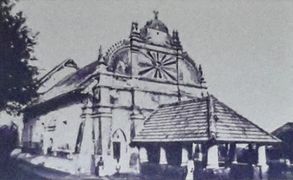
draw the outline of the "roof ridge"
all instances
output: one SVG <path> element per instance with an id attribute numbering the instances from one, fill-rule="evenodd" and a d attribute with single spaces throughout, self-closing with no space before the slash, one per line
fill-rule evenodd
<path id="1" fill-rule="evenodd" d="M 243 120 L 252 124 L 253 125 L 262 132 L 276 140 L 281 141 L 281 140 L 265 130 L 253 122 L 249 120 L 234 110 L 227 105 L 220 101 L 216 98 L 213 95 L 213 97 L 216 101 L 217 102 L 221 105 L 233 112 L 235 115 L 239 117 Z"/>
<path id="2" fill-rule="evenodd" d="M 63 78 L 55 84 L 49 89 L 43 94 L 45 94 L 51 90 L 52 89 L 56 87 L 57 86 L 63 85 L 63 83 L 70 79 L 72 77 L 76 74 L 77 74 L 82 71 L 87 67 L 96 63 L 98 63 L 98 60 L 97 60 L 95 61 L 94 61 L 86 65 L 74 72 L 69 74 Z"/>
<path id="3" fill-rule="evenodd" d="M 178 105 L 189 104 L 187 103 L 194 102 L 198 102 L 203 101 L 207 99 L 207 97 L 200 97 L 202 98 L 198 97 L 194 97 L 194 98 L 187 100 L 181 101 L 177 101 L 172 103 L 168 103 L 160 104 L 158 108 L 167 107 Z"/>
<path id="4" fill-rule="evenodd" d="M 208 129 L 207 129 L 209 137 L 212 140 L 216 140 L 217 138 L 217 123 L 215 117 L 215 102 L 216 98 L 212 95 L 208 95 L 207 98 L 207 104 L 206 102 L 207 108 L 207 119 Z"/>

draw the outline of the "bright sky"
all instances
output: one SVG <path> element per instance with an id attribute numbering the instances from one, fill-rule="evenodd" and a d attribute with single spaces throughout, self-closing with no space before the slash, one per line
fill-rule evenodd
<path id="1" fill-rule="evenodd" d="M 232 0 L 168 1 L 170 0 L 137 1 L 67 0 L 24 0 L 17 3 L 17 8 L 22 9 L 28 19 L 27 23 L 35 32 L 39 31 L 38 44 L 35 49 L 39 67 L 44 69 L 43 74 L 59 62 L 69 57 L 73 58 L 81 67 L 97 59 L 99 45 L 103 46 L 104 51 L 114 43 L 129 36 L 131 21 L 137 21 L 140 27 L 153 17 L 153 10 L 159 10 L 159 17 L 168 27 L 170 31 L 177 29 L 184 48 L 198 64 L 202 64 L 210 93 L 215 95 L 219 100 L 236 110 L 242 115 L 270 132 L 288 121 L 293 121 L 293 1 L 285 0 L 242 0 L 236 1 Z"/>

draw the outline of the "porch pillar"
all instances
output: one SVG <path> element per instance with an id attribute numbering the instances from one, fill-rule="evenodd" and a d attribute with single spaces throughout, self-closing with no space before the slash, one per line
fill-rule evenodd
<path id="1" fill-rule="evenodd" d="M 130 154 L 129 159 L 130 157 L 129 165 L 131 172 L 135 174 L 139 174 L 140 172 L 140 168 L 139 163 L 140 165 L 139 158 L 139 150 L 137 146 L 133 147 L 134 148 L 130 147 L 129 149 L 130 153 L 128 154 Z"/>
<path id="2" fill-rule="evenodd" d="M 187 166 L 188 162 L 188 151 L 187 147 L 183 146 L 182 149 L 182 156 L 181 161 L 182 159 L 181 163 L 181 166 Z"/>
<path id="3" fill-rule="evenodd" d="M 140 163 L 144 163 L 148 162 L 148 158 L 147 151 L 145 147 L 140 147 L 139 150 Z"/>
<path id="4" fill-rule="evenodd" d="M 159 163 L 162 164 L 167 164 L 166 150 L 165 147 L 161 146 L 160 147 L 160 159 Z"/>
<path id="5" fill-rule="evenodd" d="M 260 146 L 258 149 L 258 164 L 261 168 L 261 172 L 260 172 L 261 174 L 260 175 L 262 179 L 267 179 L 267 175 L 268 167 L 266 160 L 266 151 L 265 146 Z"/>
<path id="6" fill-rule="evenodd" d="M 234 144 L 230 144 L 230 151 L 232 154 L 232 162 L 233 164 L 237 164 L 237 147 L 236 149 L 237 145 L 233 143 Z"/>
<path id="7" fill-rule="evenodd" d="M 208 150 L 207 155 L 207 167 L 210 168 L 219 168 L 218 152 L 218 146 L 216 145 L 211 146 Z"/>
<path id="8" fill-rule="evenodd" d="M 192 160 L 188 160 L 187 169 L 187 174 L 185 178 L 185 180 L 194 180 L 194 161 Z"/>
<path id="9" fill-rule="evenodd" d="M 203 161 L 203 153 L 202 144 L 199 144 L 199 150 L 198 159 L 199 161 Z"/>
<path id="10" fill-rule="evenodd" d="M 198 179 L 199 177 L 199 175 L 203 167 L 202 168 L 203 160 L 203 149 L 202 144 L 196 143 L 198 144 L 192 144 L 194 145 L 193 149 L 194 154 L 192 162 L 192 164 L 191 164 L 193 168 L 192 168 L 193 170 L 191 178 L 194 179 Z"/>
<path id="11" fill-rule="evenodd" d="M 198 161 L 202 161 L 202 159 L 203 157 L 201 144 L 193 144 L 192 150 L 193 154 L 193 160 Z"/>
<path id="12" fill-rule="evenodd" d="M 186 166 L 187 173 L 185 179 L 186 180 L 193 180 L 194 178 L 194 162 L 192 158 L 190 160 L 189 155 L 188 147 L 185 145 L 183 145 L 182 148 L 182 158 L 181 167 Z M 191 147 L 192 152 L 194 152 L 194 148 L 193 143 Z"/>

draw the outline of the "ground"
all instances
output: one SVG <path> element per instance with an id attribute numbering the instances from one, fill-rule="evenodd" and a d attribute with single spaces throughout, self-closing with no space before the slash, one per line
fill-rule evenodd
<path id="1" fill-rule="evenodd" d="M 50 179 L 62 179 L 66 180 L 71 179 L 76 179 L 97 180 L 167 180 L 180 180 L 180 178 L 173 177 L 148 176 L 136 175 L 123 174 L 104 177 L 101 178 L 93 176 L 74 176 L 59 172 L 56 172 L 52 173 L 52 171 L 40 170 L 38 175 L 34 174 L 27 173 L 25 169 L 26 168 L 19 169 L 9 165 L 6 167 L 4 167 L 0 169 L 0 179 L 3 180 L 40 180 L 45 179 L 43 180 Z M 293 178 L 293 171 L 287 171 L 276 177 L 269 177 L 268 180 L 292 180 Z M 221 174 L 216 175 L 218 176 L 206 176 L 202 179 L 207 180 L 235 180 L 233 179 L 228 179 L 224 172 Z M 247 180 L 249 179 L 245 178 L 241 180 Z"/>

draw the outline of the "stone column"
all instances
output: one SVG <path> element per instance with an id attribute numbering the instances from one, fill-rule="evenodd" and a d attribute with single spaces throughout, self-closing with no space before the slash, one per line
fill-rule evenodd
<path id="1" fill-rule="evenodd" d="M 159 163 L 162 164 L 167 164 L 166 150 L 165 147 L 161 146 L 160 147 L 160 159 Z"/>
<path id="2" fill-rule="evenodd" d="M 258 164 L 261 168 L 261 173 L 260 171 L 261 175 L 260 173 L 262 179 L 266 179 L 268 178 L 267 176 L 268 166 L 266 160 L 266 151 L 265 146 L 260 146 L 258 149 Z"/>
<path id="3" fill-rule="evenodd" d="M 189 158 L 188 157 L 188 151 L 187 147 L 183 146 L 182 147 L 182 156 L 181 161 L 182 159 L 181 164 L 181 166 L 187 166 Z"/>
<path id="4" fill-rule="evenodd" d="M 82 120 L 83 118 L 84 125 L 84 129 L 82 139 L 80 152 L 89 152 L 92 150 L 88 148 L 85 146 L 92 144 L 89 142 L 92 142 L 92 138 L 91 131 L 92 131 L 91 122 L 92 122 L 91 115 L 92 112 L 90 107 L 85 107 L 85 109 L 83 111 Z"/>
<path id="5" fill-rule="evenodd" d="M 102 114 L 99 115 L 100 122 L 101 124 L 101 129 L 102 153 L 103 156 L 107 155 L 111 155 L 111 143 L 112 125 L 112 116 L 110 112 L 106 112 L 106 111 L 110 111 L 110 109 L 104 109 L 102 113 Z"/>
<path id="6" fill-rule="evenodd" d="M 95 158 L 103 157 L 102 158 L 104 162 L 104 168 L 102 174 L 105 175 L 110 175 L 114 173 L 115 171 L 115 166 L 112 165 L 116 163 L 116 162 L 113 158 L 111 151 L 111 147 L 112 141 L 111 143 L 112 125 L 112 118 L 111 109 L 107 107 L 99 107 L 95 112 L 95 114 L 96 112 L 95 119 L 98 123 L 98 129 L 96 145 L 96 151 L 99 155 Z"/>
<path id="7" fill-rule="evenodd" d="M 140 163 L 144 163 L 148 162 L 147 148 L 146 150 L 146 148 L 141 146 L 139 149 Z"/>
<path id="8" fill-rule="evenodd" d="M 99 102 L 100 107 L 96 109 L 96 113 L 97 113 L 100 120 L 101 126 L 102 147 L 103 156 L 106 155 L 110 155 L 111 142 L 112 128 L 112 111 L 110 101 L 110 90 L 107 88 L 101 88 L 99 89 L 100 99 L 100 104 Z"/>
<path id="9" fill-rule="evenodd" d="M 214 146 L 209 147 L 207 154 L 207 167 L 210 168 L 219 168 L 218 152 L 218 146 L 216 145 L 212 145 Z"/>
<path id="10" fill-rule="evenodd" d="M 91 117 L 92 111 L 91 107 L 85 107 L 83 114 L 84 127 L 82 140 L 80 149 L 79 158 L 79 165 L 78 169 L 79 169 L 81 173 L 87 174 L 91 174 L 92 170 L 93 163 L 92 160 L 92 156 L 94 153 L 94 144 L 92 134 L 93 129 L 92 124 L 92 119 Z"/>
<path id="11" fill-rule="evenodd" d="M 96 135 L 96 154 L 95 156 L 96 160 L 102 159 L 104 163 L 104 169 L 100 173 L 104 175 L 110 175 L 114 173 L 115 173 L 115 165 L 112 165 L 116 163 L 116 162 L 112 155 L 112 144 L 111 140 L 112 132 L 112 106 L 110 100 L 110 89 L 106 87 L 103 87 L 99 86 L 94 88 L 93 95 L 96 99 L 93 110 L 94 122 L 95 129 Z M 107 77 L 108 76 L 102 76 L 104 75 L 100 74 L 99 84 L 104 85 L 102 84 L 106 84 L 112 80 Z"/>

